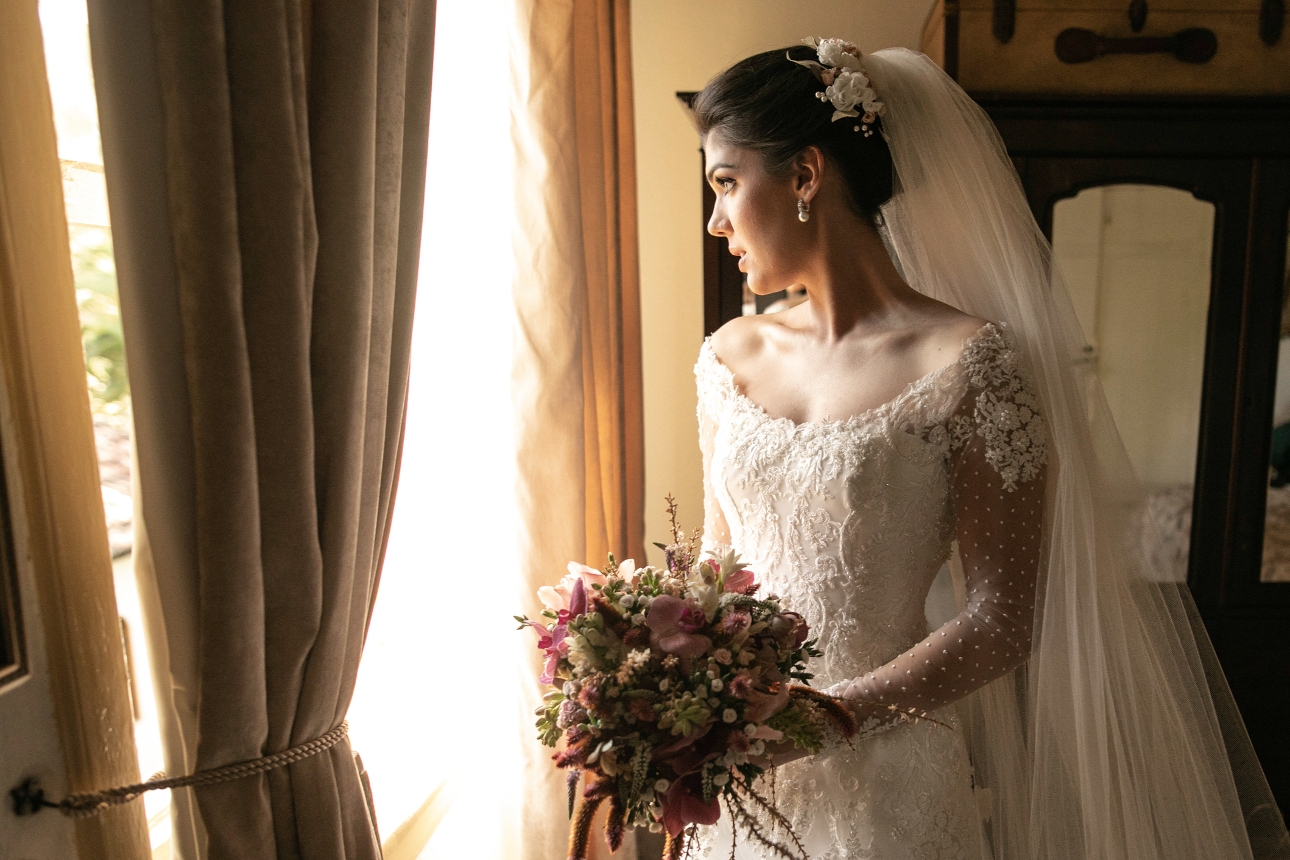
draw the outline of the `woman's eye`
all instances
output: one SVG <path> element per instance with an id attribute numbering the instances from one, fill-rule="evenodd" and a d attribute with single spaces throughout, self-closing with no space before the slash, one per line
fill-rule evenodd
<path id="1" fill-rule="evenodd" d="M 734 184 L 734 179 L 727 177 L 718 177 L 714 180 L 718 186 L 726 190 Z"/>

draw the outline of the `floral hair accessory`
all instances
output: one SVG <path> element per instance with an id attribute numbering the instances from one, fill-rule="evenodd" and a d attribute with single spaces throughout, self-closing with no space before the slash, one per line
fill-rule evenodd
<path id="1" fill-rule="evenodd" d="M 819 61 L 797 60 L 788 55 L 789 60 L 810 70 L 827 88 L 816 95 L 820 100 L 831 103 L 835 109 L 832 118 L 834 122 L 844 117 L 860 118 L 863 122 L 855 127 L 855 131 L 863 131 L 866 138 L 874 133 L 869 125 L 885 112 L 885 105 L 879 100 L 862 68 L 861 53 L 855 44 L 839 39 L 822 39 L 810 37 L 802 41 L 816 50 Z M 856 109 L 858 104 L 863 110 L 863 115 Z"/>

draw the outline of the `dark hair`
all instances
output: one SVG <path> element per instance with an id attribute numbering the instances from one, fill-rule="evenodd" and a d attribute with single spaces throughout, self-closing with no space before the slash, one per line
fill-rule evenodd
<path id="1" fill-rule="evenodd" d="M 841 170 L 854 212 L 873 222 L 880 208 L 893 194 L 893 165 L 890 152 L 881 132 L 881 118 L 869 125 L 876 132 L 869 136 L 854 130 L 861 120 L 832 120 L 834 107 L 817 96 L 826 88 L 810 70 L 788 59 L 818 61 L 816 51 L 805 44 L 756 54 L 741 61 L 716 76 L 697 95 L 692 104 L 694 122 L 702 138 L 715 130 L 727 144 L 760 152 L 767 172 L 779 176 L 786 172 L 796 154 L 814 144 Z"/>

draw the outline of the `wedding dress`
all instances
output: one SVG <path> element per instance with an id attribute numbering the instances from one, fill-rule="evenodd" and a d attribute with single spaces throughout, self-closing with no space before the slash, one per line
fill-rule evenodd
<path id="1" fill-rule="evenodd" d="M 770 416 L 740 392 L 738 381 L 705 342 L 696 369 L 706 491 L 705 549 L 729 542 L 759 575 L 763 593 L 775 593 L 806 618 L 824 656 L 814 661 L 815 685 L 838 692 L 856 678 L 870 699 L 931 713 L 932 719 L 905 723 L 776 769 L 776 800 L 811 857 L 943 860 L 987 857 L 964 738 L 954 709 L 942 706 L 1022 663 L 1028 652 L 1041 531 L 1046 453 L 1043 422 L 1026 371 L 1002 326 L 987 324 L 965 342 L 958 360 L 912 383 L 895 399 L 848 419 L 807 424 Z M 967 604 L 962 612 L 929 635 L 923 602 L 955 539 L 964 565 Z M 729 833 L 711 827 L 703 840 L 712 857 L 729 856 Z M 746 840 L 739 857 L 771 856 L 758 845 Z"/>

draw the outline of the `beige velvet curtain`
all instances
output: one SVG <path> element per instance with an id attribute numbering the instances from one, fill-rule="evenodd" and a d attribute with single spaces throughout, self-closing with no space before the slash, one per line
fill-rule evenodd
<path id="1" fill-rule="evenodd" d="M 641 559 L 643 551 L 643 436 L 629 3 L 625 0 L 515 0 L 516 26 L 512 47 L 517 203 L 517 271 L 514 292 L 519 332 L 515 355 L 519 499 L 526 608 L 535 613 L 533 593 L 539 585 L 556 582 L 571 559 L 602 566 L 608 553 Z M 524 723 L 529 739 L 523 828 L 527 858 L 563 857 L 567 830 L 563 778 L 553 769 L 546 749 L 532 740 L 531 716 Z M 540 692 L 534 682 L 525 704 L 536 705 Z"/>
<path id="2" fill-rule="evenodd" d="M 387 533 L 401 443 L 424 184 L 434 0 L 183 0 L 90 0 L 91 34 L 136 428 L 140 539 L 136 552 L 159 694 L 168 773 L 187 773 L 283 750 L 319 736 L 342 722 L 351 698 Z M 344 742 L 326 752 L 268 774 L 174 794 L 174 841 L 181 858 L 352 860 L 380 857 L 379 837 L 351 750 Z"/>

